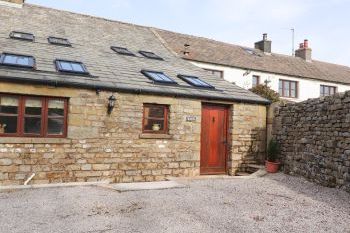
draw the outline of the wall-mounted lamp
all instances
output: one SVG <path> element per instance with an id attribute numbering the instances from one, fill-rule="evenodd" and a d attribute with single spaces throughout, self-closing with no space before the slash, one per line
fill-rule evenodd
<path id="1" fill-rule="evenodd" d="M 116 99 L 116 97 L 112 94 L 108 99 L 108 106 L 107 113 L 110 114 L 111 114 L 111 113 L 113 110 L 115 105 Z"/>

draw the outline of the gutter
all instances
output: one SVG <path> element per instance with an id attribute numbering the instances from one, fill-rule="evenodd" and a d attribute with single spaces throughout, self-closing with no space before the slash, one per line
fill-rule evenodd
<path id="1" fill-rule="evenodd" d="M 255 104 L 269 105 L 271 101 L 265 100 L 252 100 L 240 98 L 224 97 L 213 97 L 205 95 L 199 94 L 174 93 L 168 93 L 160 91 L 150 89 L 140 88 L 133 88 L 122 86 L 117 86 L 102 84 L 92 84 L 62 80 L 51 80 L 31 79 L 19 77 L 14 77 L 0 76 L 1 80 L 10 82 L 15 83 L 22 83 L 38 84 L 50 86 L 61 87 L 71 87 L 69 88 L 75 87 L 84 89 L 97 90 L 102 90 L 106 91 L 127 93 L 142 94 L 151 94 L 164 96 L 175 97 L 191 98 L 209 100 L 216 100 Z"/>

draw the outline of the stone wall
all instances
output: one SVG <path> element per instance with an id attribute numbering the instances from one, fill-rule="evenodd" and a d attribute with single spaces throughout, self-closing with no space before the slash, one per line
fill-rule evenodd
<path id="1" fill-rule="evenodd" d="M 317 99 L 313 99 L 300 103 L 293 104 L 291 103 L 275 108 L 275 118 L 273 128 L 273 134 L 281 145 L 281 154 L 285 172 L 288 173 L 301 175 L 313 181 L 329 187 L 342 187 L 350 192 L 350 96 L 350 92 L 346 92 L 327 97 Z"/>
<path id="2" fill-rule="evenodd" d="M 115 107 L 111 115 L 107 115 L 107 100 L 111 93 L 102 91 L 98 94 L 94 91 L 31 85 L 0 83 L 0 93 L 15 93 L 33 95 L 69 97 L 68 128 L 68 138 L 14 138 L 0 137 L 0 185 L 22 184 L 32 173 L 36 173 L 30 184 L 66 182 L 79 182 L 107 180 L 113 182 L 130 182 L 163 180 L 171 176 L 199 176 L 200 158 L 201 100 L 118 93 L 114 93 L 117 99 Z M 232 145 L 228 157 L 229 173 L 233 175 L 240 169 L 244 169 L 246 164 L 264 155 L 265 149 L 265 140 L 263 135 L 265 131 L 266 107 L 257 105 L 230 103 L 231 109 L 230 117 L 231 121 L 230 134 Z M 170 109 L 169 130 L 170 137 L 162 138 L 149 138 L 142 133 L 143 103 L 149 103 L 168 104 Z M 195 117 L 195 121 L 186 121 L 187 116 Z"/>

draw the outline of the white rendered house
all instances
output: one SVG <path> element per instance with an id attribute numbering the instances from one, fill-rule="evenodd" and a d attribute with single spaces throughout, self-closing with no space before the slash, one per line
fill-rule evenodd
<path id="1" fill-rule="evenodd" d="M 339 92 L 343 92 L 350 89 L 350 67 L 318 61 L 312 59 L 312 50 L 309 48 L 307 39 L 300 45 L 294 56 L 276 54 L 271 52 L 271 41 L 267 39 L 267 35 L 263 34 L 263 39 L 255 44 L 255 48 L 250 48 L 239 46 L 204 38 L 187 35 L 156 29 L 155 31 L 163 40 L 166 46 L 188 61 L 218 76 L 218 78 L 223 78 L 244 88 L 249 89 L 258 84 L 267 84 L 274 90 L 280 93 L 281 97 L 288 100 L 297 102 L 312 98 L 329 95 Z"/>

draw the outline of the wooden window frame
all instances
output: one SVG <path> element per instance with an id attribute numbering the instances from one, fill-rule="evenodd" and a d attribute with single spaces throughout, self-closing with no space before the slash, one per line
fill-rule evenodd
<path id="1" fill-rule="evenodd" d="M 260 76 L 258 75 L 252 75 L 252 87 L 254 87 L 258 85 L 260 85 Z M 256 85 L 254 85 L 253 80 L 255 77 L 257 80 Z"/>
<path id="2" fill-rule="evenodd" d="M 0 93 L 0 97 L 5 96 L 14 97 L 18 97 L 17 125 L 17 133 L 0 133 L 0 137 L 22 137 L 49 138 L 67 138 L 68 122 L 68 98 L 54 97 L 33 96 L 25 95 L 1 94 Z M 33 134 L 24 132 L 24 124 L 26 116 L 25 111 L 25 101 L 28 99 L 40 99 L 42 103 L 41 116 L 41 125 L 40 134 Z M 49 100 L 59 100 L 64 101 L 64 116 L 60 117 L 48 117 L 48 106 Z M 52 134 L 48 134 L 48 118 L 63 118 L 63 134 L 59 135 Z M 0 113 L 0 115 L 8 115 L 4 114 Z M 15 114 L 10 114 L 13 115 Z"/>
<path id="3" fill-rule="evenodd" d="M 159 104 L 150 104 L 146 103 L 148 104 L 143 104 L 143 110 L 142 129 L 142 133 L 151 134 L 168 134 L 169 129 L 168 125 L 169 121 L 169 105 Z M 146 119 L 163 120 L 164 122 L 164 129 L 159 131 L 147 130 L 145 128 L 145 121 Z M 151 117 L 146 118 L 145 112 L 145 108 L 148 107 L 153 107 L 151 106 L 162 107 L 163 107 L 164 113 L 164 118 L 157 118 Z"/>
<path id="4" fill-rule="evenodd" d="M 337 88 L 336 86 L 322 85 L 321 83 L 320 88 L 320 97 L 322 97 L 332 95 L 337 93 Z M 326 95 L 325 91 L 325 87 L 328 87 L 329 91 L 331 88 L 334 89 L 334 93 L 333 94 L 327 93 Z M 322 89 L 323 91 L 323 96 L 322 93 Z"/>
<path id="5" fill-rule="evenodd" d="M 299 83 L 298 81 L 288 80 L 280 79 L 279 81 L 279 85 L 281 81 L 282 83 L 282 95 L 279 91 L 278 93 L 282 96 L 280 97 L 291 98 L 295 99 L 298 98 L 299 94 Z M 291 83 L 295 83 L 295 97 L 292 96 L 292 89 L 290 87 L 291 87 Z M 289 89 L 289 93 L 287 93 L 289 95 L 286 95 L 286 89 L 285 91 L 284 84 L 285 83 L 289 83 Z"/>

